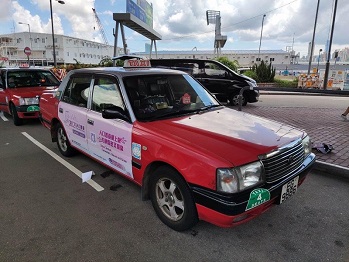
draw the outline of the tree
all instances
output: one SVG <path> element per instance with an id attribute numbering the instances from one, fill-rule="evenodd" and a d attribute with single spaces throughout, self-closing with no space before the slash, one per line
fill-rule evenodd
<path id="1" fill-rule="evenodd" d="M 111 67 L 113 65 L 113 61 L 112 61 L 111 57 L 107 56 L 104 56 L 99 63 L 99 66 L 107 67 Z"/>
<path id="2" fill-rule="evenodd" d="M 215 59 L 219 62 L 225 65 L 231 69 L 231 70 L 236 71 L 238 70 L 239 64 L 237 60 L 231 61 L 233 60 L 230 60 L 226 57 L 218 57 L 220 58 Z"/>

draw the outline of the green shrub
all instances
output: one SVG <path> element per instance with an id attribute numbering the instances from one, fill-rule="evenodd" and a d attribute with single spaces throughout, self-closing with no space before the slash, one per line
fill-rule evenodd
<path id="1" fill-rule="evenodd" d="M 256 73 L 256 77 L 255 79 L 257 82 L 264 83 L 274 82 L 275 72 L 275 68 L 271 66 L 273 65 L 270 63 L 265 62 L 262 60 L 260 64 L 256 65 L 258 64 L 253 65 L 252 70 Z"/>
<path id="2" fill-rule="evenodd" d="M 298 87 L 298 81 L 299 80 L 295 79 L 291 81 L 288 80 L 274 79 L 274 81 L 277 85 L 279 87 L 296 88 Z"/>
<path id="3" fill-rule="evenodd" d="M 251 78 L 255 80 L 257 79 L 257 75 L 255 71 L 251 70 L 247 70 L 249 71 L 246 71 L 242 74 L 244 75 Z"/>

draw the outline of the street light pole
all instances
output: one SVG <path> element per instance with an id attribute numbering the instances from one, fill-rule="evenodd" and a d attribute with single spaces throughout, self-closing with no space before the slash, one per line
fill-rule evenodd
<path id="1" fill-rule="evenodd" d="M 18 22 L 18 24 L 23 24 L 28 25 L 29 35 L 30 40 L 29 38 L 30 41 L 30 47 L 32 50 L 32 39 L 31 35 L 30 24 L 28 23 Z"/>
<path id="2" fill-rule="evenodd" d="M 309 75 L 310 73 L 311 65 L 313 54 L 314 44 L 316 28 L 318 15 L 320 0 L 318 0 L 317 5 L 316 13 L 315 18 L 313 33 L 311 45 L 311 47 L 309 61 L 308 70 L 307 74 Z"/>
<path id="3" fill-rule="evenodd" d="M 55 47 L 54 30 L 53 16 L 52 5 L 52 0 L 50 0 L 50 8 L 51 20 L 52 34 L 52 38 L 53 54 L 54 66 L 56 69 L 57 65 L 56 56 Z M 60 0 L 58 0 L 58 3 L 63 4 L 65 4 L 65 2 Z"/>
<path id="4" fill-rule="evenodd" d="M 328 49 L 326 65 L 325 72 L 324 80 L 324 84 L 323 88 L 326 89 L 327 89 L 329 71 L 331 52 L 331 50 L 333 35 L 335 23 L 336 13 L 338 0 L 334 0 L 335 4 L 334 5 L 332 21 L 332 25 L 331 29 L 330 40 Z"/>
<path id="5" fill-rule="evenodd" d="M 262 36 L 263 30 L 264 20 L 266 16 L 264 13 L 262 20 L 261 32 L 260 37 L 259 49 L 258 54 L 258 58 L 260 58 L 260 52 L 261 46 Z"/>

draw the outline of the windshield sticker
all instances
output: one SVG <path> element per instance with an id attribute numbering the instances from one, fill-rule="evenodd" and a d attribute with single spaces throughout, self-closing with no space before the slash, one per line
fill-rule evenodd
<path id="1" fill-rule="evenodd" d="M 141 145 L 136 143 L 132 143 L 132 156 L 137 159 L 141 160 Z"/>
<path id="2" fill-rule="evenodd" d="M 270 200 L 270 193 L 268 190 L 260 188 L 256 189 L 254 189 L 250 194 L 250 195 L 247 206 L 245 211 L 249 210 L 258 206 Z"/>

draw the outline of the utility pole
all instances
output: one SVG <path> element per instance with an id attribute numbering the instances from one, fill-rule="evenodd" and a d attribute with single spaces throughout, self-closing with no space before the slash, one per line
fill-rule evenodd
<path id="1" fill-rule="evenodd" d="M 259 61 L 260 55 L 261 44 L 263 31 L 264 20 L 266 16 L 265 13 L 262 18 L 261 35 L 260 33 L 260 37 L 259 48 L 258 55 L 258 59 Z"/>
<path id="2" fill-rule="evenodd" d="M 333 13 L 333 17 L 331 31 L 329 46 L 327 57 L 326 67 L 325 71 L 324 82 L 324 89 L 327 89 L 328 76 L 329 72 L 330 60 L 331 54 L 331 50 L 333 35 L 335 22 L 336 12 L 338 0 L 335 0 L 334 10 Z"/>
<path id="3" fill-rule="evenodd" d="M 318 0 L 317 6 L 315 19 L 314 26 L 313 34 L 312 38 L 310 54 L 309 60 L 308 73 L 307 73 L 309 76 L 310 72 L 312 59 L 313 55 L 314 45 L 315 35 L 317 22 L 319 6 L 320 2 L 320 0 Z"/>

